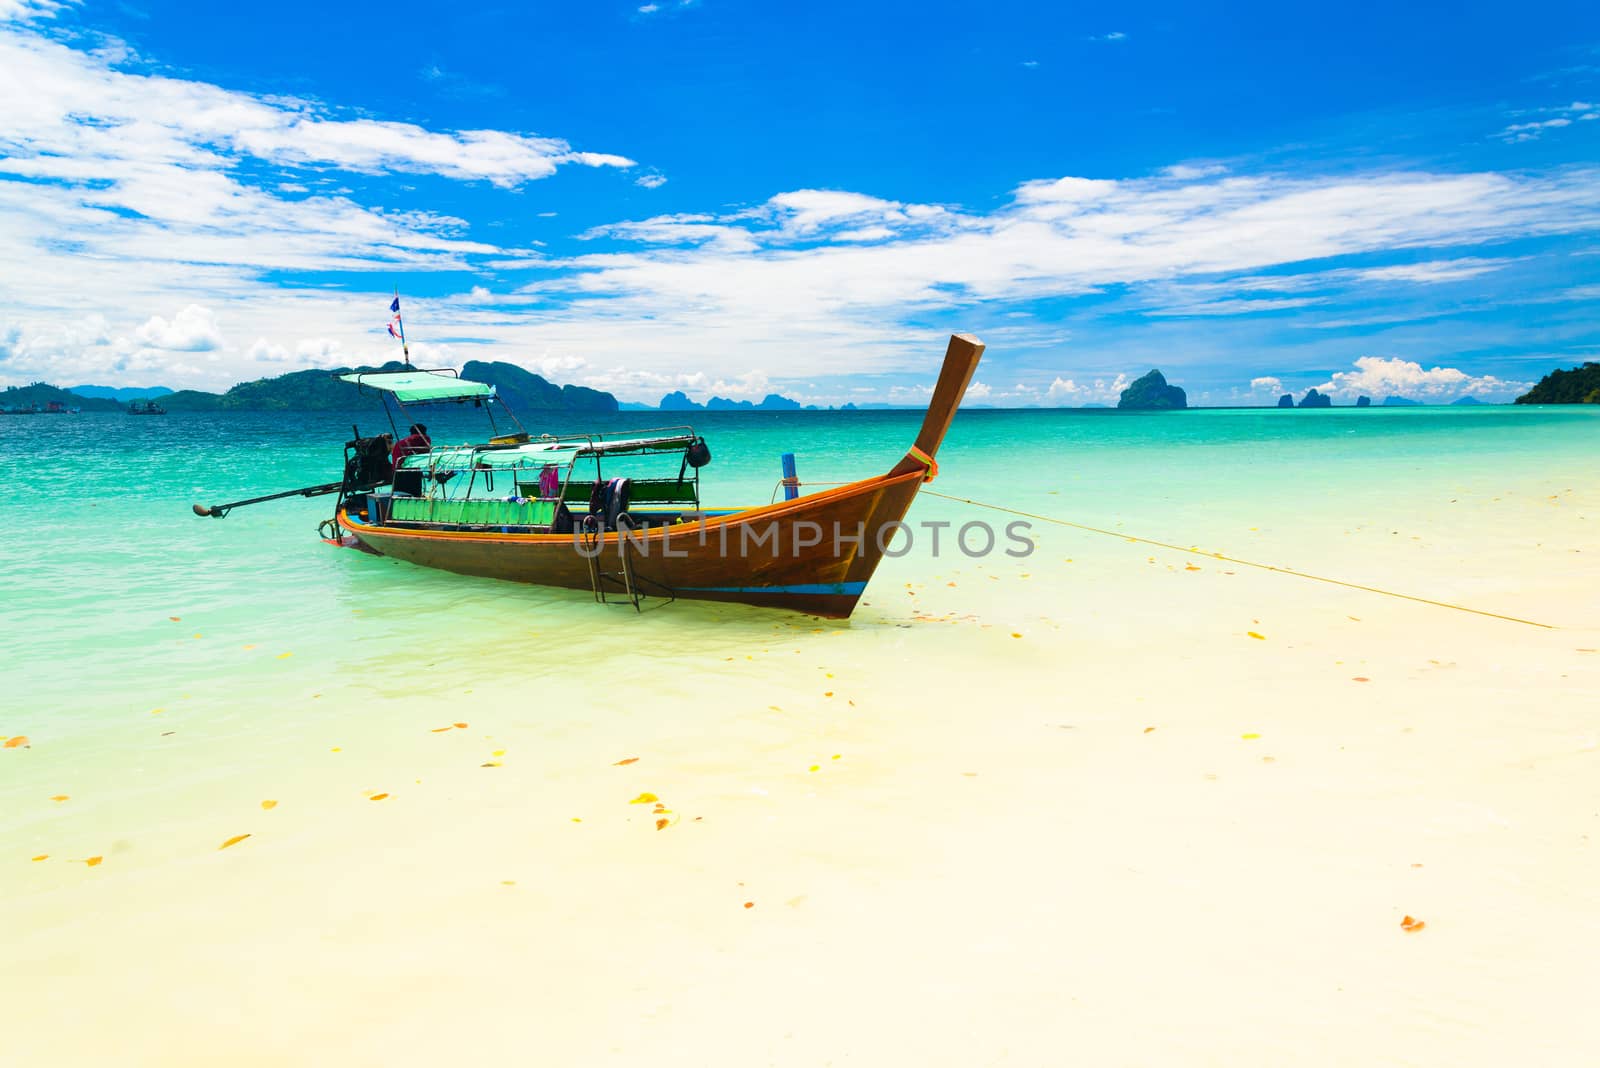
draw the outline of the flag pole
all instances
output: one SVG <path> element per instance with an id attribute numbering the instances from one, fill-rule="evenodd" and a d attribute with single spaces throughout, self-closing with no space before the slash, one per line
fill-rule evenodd
<path id="1" fill-rule="evenodd" d="M 409 368 L 410 366 L 408 344 L 405 337 L 404 324 L 401 313 L 396 311 L 396 320 L 399 324 L 400 334 L 405 365 Z M 396 286 L 394 298 L 396 305 L 398 305 L 398 289 Z"/>

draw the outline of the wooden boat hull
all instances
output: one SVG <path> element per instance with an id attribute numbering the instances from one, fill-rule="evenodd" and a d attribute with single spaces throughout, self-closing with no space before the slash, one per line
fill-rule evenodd
<path id="1" fill-rule="evenodd" d="M 596 536 L 455 531 L 372 525 L 342 507 L 336 516 L 339 527 L 365 549 L 394 559 L 469 575 L 626 596 L 630 588 L 646 595 L 744 603 L 840 618 L 850 616 L 923 483 L 938 471 L 934 458 L 984 349 L 974 337 L 954 335 L 915 446 L 889 473 L 792 500 L 677 525 Z"/>
<path id="2" fill-rule="evenodd" d="M 388 557 L 457 573 L 589 591 L 599 585 L 608 596 L 625 595 L 629 581 L 645 595 L 734 602 L 841 618 L 850 615 L 887 548 L 893 549 L 894 526 L 902 520 L 923 480 L 921 472 L 862 481 L 824 493 L 704 521 L 598 537 L 434 531 L 371 526 L 341 510 L 338 524 L 364 547 Z"/>

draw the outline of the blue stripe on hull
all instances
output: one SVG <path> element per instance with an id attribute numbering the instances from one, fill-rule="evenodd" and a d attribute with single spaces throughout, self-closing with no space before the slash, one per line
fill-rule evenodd
<path id="1" fill-rule="evenodd" d="M 758 594 L 829 595 L 852 595 L 859 596 L 864 590 L 866 582 L 857 582 L 803 584 L 762 586 L 690 587 L 678 587 L 678 593 L 696 592 L 728 592 Z"/>

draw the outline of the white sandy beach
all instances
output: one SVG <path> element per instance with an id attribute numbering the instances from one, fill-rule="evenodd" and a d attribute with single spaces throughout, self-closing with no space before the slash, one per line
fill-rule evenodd
<path id="1" fill-rule="evenodd" d="M 1544 629 L 1304 581 L 1069 530 L 1038 528 L 1040 551 L 1027 561 L 889 563 L 850 625 L 756 614 L 771 639 L 751 644 L 749 625 L 696 629 L 695 642 L 675 644 L 667 613 L 630 620 L 652 684 L 642 690 L 573 641 L 545 645 L 529 626 L 488 639 L 459 661 L 387 689 L 285 658 L 296 698 L 274 725 L 188 720 L 180 701 L 86 754 L 84 740 L 0 751 L 5 776 L 34 790 L 3 841 L 6 1065 L 542 1064 L 547 1065 L 1584 1065 L 1600 1059 L 1587 1005 L 1600 973 L 1600 717 L 1600 556 L 1595 488 L 1554 482 L 1450 503 L 1442 490 L 1332 525 L 1311 514 L 1212 519 L 1206 546 L 1553 624 Z M 0 732 L 45 734 L 11 709 Z M 920 514 L 966 514 L 926 500 Z"/>

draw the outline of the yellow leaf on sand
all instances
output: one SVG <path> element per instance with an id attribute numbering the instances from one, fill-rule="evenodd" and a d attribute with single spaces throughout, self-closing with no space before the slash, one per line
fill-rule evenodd
<path id="1" fill-rule="evenodd" d="M 1185 571 L 1200 571 L 1203 569 L 1191 564 L 1185 565 Z"/>
<path id="2" fill-rule="evenodd" d="M 1252 733 L 1242 733 L 1241 738 L 1245 740 L 1252 740 L 1261 738 L 1259 733 L 1250 732 Z"/>
<path id="3" fill-rule="evenodd" d="M 278 654 L 277 659 L 283 659 L 291 657 L 293 655 L 291 651 L 288 651 Z"/>
<path id="4" fill-rule="evenodd" d="M 278 800 L 262 800 L 260 804 L 261 809 L 270 811 L 278 805 Z"/>
<path id="5" fill-rule="evenodd" d="M 657 796 L 652 793 L 644 792 L 628 803 L 633 804 L 648 804 L 657 802 L 659 800 Z"/>
<path id="6" fill-rule="evenodd" d="M 368 799 L 372 801 L 380 801 L 389 797 L 390 795 L 385 792 L 372 794 Z"/>
<path id="7" fill-rule="evenodd" d="M 506 750 L 502 749 L 494 750 L 491 755 L 497 757 L 505 756 Z"/>
<path id="8" fill-rule="evenodd" d="M 444 727 L 431 729 L 430 733 L 439 733 L 448 731 L 454 728 L 448 726 Z"/>
<path id="9" fill-rule="evenodd" d="M 655 827 L 658 831 L 667 827 L 670 821 L 665 818 L 659 818 L 655 820 Z"/>
<path id="10" fill-rule="evenodd" d="M 812 765 L 807 769 L 811 772 L 816 772 L 820 770 L 820 765 Z"/>
<path id="11" fill-rule="evenodd" d="M 1259 633 L 1252 631 L 1248 631 L 1247 636 L 1254 639 L 1261 640 L 1265 640 L 1265 636 Z"/>
<path id="12" fill-rule="evenodd" d="M 1401 922 L 1402 929 L 1409 933 L 1422 930 L 1425 926 L 1425 922 L 1408 915 L 1404 916 Z"/>
<path id="13" fill-rule="evenodd" d="M 503 765 L 500 761 L 489 761 L 480 765 L 480 767 L 499 767 Z"/>
<path id="14" fill-rule="evenodd" d="M 341 747 L 332 747 L 329 752 L 337 753 L 342 751 Z"/>
<path id="15" fill-rule="evenodd" d="M 638 761 L 641 758 L 635 757 L 630 757 L 618 761 L 613 764 L 613 766 L 623 766 L 630 765 Z"/>
<path id="16" fill-rule="evenodd" d="M 219 851 L 235 845 L 252 836 L 248 833 L 231 837 L 226 840 L 218 847 Z"/>
<path id="17" fill-rule="evenodd" d="M 1011 635 L 1014 639 L 1018 639 L 1022 638 L 1022 634 L 1016 632 L 1012 632 Z"/>
<path id="18" fill-rule="evenodd" d="M 43 854 L 32 857 L 31 860 L 33 862 L 40 862 L 48 859 L 49 854 Z"/>
<path id="19" fill-rule="evenodd" d="M 581 818 L 576 817 L 572 817 L 570 822 L 578 823 L 582 822 Z"/>
<path id="20" fill-rule="evenodd" d="M 97 855 L 84 859 L 82 862 L 88 866 L 93 867 L 100 865 L 103 860 L 102 856 Z"/>
<path id="21" fill-rule="evenodd" d="M 29 741 L 28 737 L 19 735 L 7 739 L 3 744 L 3 748 L 12 749 L 28 745 Z"/>
<path id="22" fill-rule="evenodd" d="M 49 799 L 56 802 L 62 802 L 70 799 L 70 795 L 66 795 L 54 795 Z"/>
<path id="23" fill-rule="evenodd" d="M 467 729 L 469 726 L 469 724 L 464 722 L 457 722 L 452 724 L 452 726 L 458 729 Z"/>
<path id="24" fill-rule="evenodd" d="M 842 758 L 842 754 L 833 754 L 830 759 L 833 760 L 839 760 Z"/>

